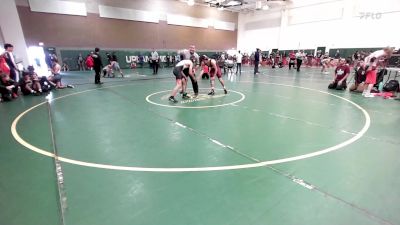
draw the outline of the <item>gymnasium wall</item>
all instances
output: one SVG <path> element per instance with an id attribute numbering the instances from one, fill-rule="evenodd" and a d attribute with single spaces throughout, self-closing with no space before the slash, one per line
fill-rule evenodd
<path id="1" fill-rule="evenodd" d="M 199 50 L 223 50 L 236 48 L 237 40 L 237 31 L 235 27 L 237 23 L 238 14 L 226 12 L 216 13 L 216 10 L 205 7 L 190 7 L 178 1 L 128 1 L 118 0 L 114 1 L 106 0 L 87 1 L 86 5 L 87 16 L 64 15 L 57 13 L 40 12 L 39 10 L 32 11 L 28 1 L 18 0 L 18 10 L 25 38 L 28 46 L 43 42 L 45 46 L 69 48 L 91 48 L 98 46 L 102 48 L 121 49 L 127 48 L 134 49 L 183 49 L 194 43 Z M 157 22 L 146 22 L 134 21 L 135 17 L 131 19 L 133 11 L 148 13 L 156 12 Z M 195 21 L 187 26 L 181 25 L 175 25 L 173 15 L 178 16 L 190 16 Z M 207 21 L 206 27 L 195 27 L 197 21 Z M 103 11 L 103 17 L 99 9 L 101 5 L 109 11 Z M 39 4 L 42 2 L 30 0 L 30 3 Z M 109 14 L 112 18 L 106 18 Z M 111 14 L 109 9 L 114 10 Z M 86 1 L 73 1 L 77 2 L 86 2 Z M 123 7 L 126 12 L 121 11 Z M 156 6 L 162 7 L 157 9 Z"/>
<path id="2" fill-rule="evenodd" d="M 395 25 L 400 17 L 400 1 L 396 0 L 310 0 L 294 1 L 285 8 L 273 7 L 268 11 L 258 11 L 253 13 L 243 14 L 239 14 L 238 35 L 238 48 L 247 51 L 253 51 L 257 47 L 264 49 L 271 49 L 275 48 L 284 49 L 315 49 L 319 46 L 324 46 L 328 49 L 352 48 L 379 48 L 385 46 L 400 46 L 400 39 L 397 37 L 398 29 Z"/>
<path id="3" fill-rule="evenodd" d="M 102 49 L 100 52 L 102 59 L 103 64 L 106 65 L 107 61 L 106 53 L 115 54 L 117 57 L 120 67 L 125 69 L 130 67 L 132 62 L 138 63 L 138 58 L 141 54 L 144 58 L 144 67 L 150 67 L 148 62 L 150 57 L 150 51 L 145 49 Z M 67 64 L 70 70 L 77 70 L 79 69 L 77 61 L 80 53 L 85 58 L 94 49 L 58 49 L 59 54 L 58 54 L 62 62 L 63 63 Z M 178 55 L 176 50 L 159 50 L 158 53 L 160 57 L 160 66 L 166 66 L 166 57 L 169 53 L 170 57 Z M 200 55 L 206 55 L 213 58 L 216 53 L 217 52 L 209 51 L 196 51 Z"/>

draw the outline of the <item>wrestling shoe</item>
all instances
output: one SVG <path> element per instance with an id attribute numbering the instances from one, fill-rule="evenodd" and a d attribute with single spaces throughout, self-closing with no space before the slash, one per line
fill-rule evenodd
<path id="1" fill-rule="evenodd" d="M 183 93 L 182 97 L 183 99 L 187 99 L 191 97 L 186 94 L 188 93 Z"/>
<path id="2" fill-rule="evenodd" d="M 207 94 L 210 95 L 215 95 L 215 94 L 214 90 L 212 90 Z"/>
<path id="3" fill-rule="evenodd" d="M 224 93 L 227 94 L 228 93 L 226 89 L 224 89 Z"/>
<path id="4" fill-rule="evenodd" d="M 175 103 L 179 102 L 173 97 L 175 96 L 170 96 L 168 100 L 174 103 Z"/>
<path id="5" fill-rule="evenodd" d="M 365 94 L 364 97 L 368 98 L 372 98 L 376 96 L 372 94 Z"/>

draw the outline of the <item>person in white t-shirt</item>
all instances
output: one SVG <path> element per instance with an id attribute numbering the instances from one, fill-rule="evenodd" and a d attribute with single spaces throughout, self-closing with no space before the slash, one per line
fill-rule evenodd
<path id="1" fill-rule="evenodd" d="M 236 53 L 236 75 L 239 71 L 240 75 L 241 73 L 242 58 L 243 56 L 239 50 L 237 55 Z"/>
<path id="2" fill-rule="evenodd" d="M 365 57 L 364 62 L 368 66 L 372 58 L 376 58 L 377 59 L 376 62 L 380 60 L 387 59 L 385 58 L 390 58 L 394 50 L 395 49 L 391 47 L 387 47 L 381 50 L 378 50 L 370 54 L 369 56 Z"/>
<path id="3" fill-rule="evenodd" d="M 10 78 L 15 81 L 19 81 L 18 80 L 19 77 L 17 73 L 18 71 L 18 67 L 16 64 L 13 53 L 14 46 L 12 44 L 6 43 L 4 46 L 5 52 L 3 55 L 8 66 L 10 70 Z"/>
<path id="4" fill-rule="evenodd" d="M 302 63 L 305 56 L 304 52 L 302 51 L 304 50 L 301 50 L 296 53 L 297 67 L 297 72 L 300 72 L 300 68 Z"/>
<path id="5" fill-rule="evenodd" d="M 157 51 L 153 48 L 153 51 L 151 53 L 151 63 L 153 70 L 153 75 L 156 75 L 158 73 L 159 61 L 159 56 Z"/>

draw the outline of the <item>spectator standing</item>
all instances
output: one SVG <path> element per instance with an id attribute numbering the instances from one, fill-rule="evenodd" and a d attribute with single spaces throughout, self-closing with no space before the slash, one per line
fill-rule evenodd
<path id="1" fill-rule="evenodd" d="M 166 67 L 169 67 L 170 66 L 171 58 L 170 54 L 168 53 L 167 52 L 166 61 Z"/>
<path id="2" fill-rule="evenodd" d="M 86 62 L 85 61 L 86 65 L 86 66 L 88 70 L 92 70 L 94 65 L 94 63 L 93 59 L 91 55 L 94 53 L 92 51 L 91 53 L 87 55 Z"/>
<path id="3" fill-rule="evenodd" d="M 307 65 L 308 67 L 312 67 L 313 55 L 311 51 L 308 53 L 307 54 Z"/>
<path id="4" fill-rule="evenodd" d="M 358 66 L 358 61 L 359 63 L 360 56 L 358 51 L 356 51 L 352 56 L 353 66 L 356 67 Z"/>
<path id="5" fill-rule="evenodd" d="M 46 64 L 49 69 L 52 67 L 52 54 L 50 53 L 48 53 L 45 58 L 45 60 Z"/>
<path id="6" fill-rule="evenodd" d="M 318 50 L 316 54 L 316 62 L 318 68 L 321 64 L 322 51 L 320 50 Z"/>
<path id="7" fill-rule="evenodd" d="M 292 65 L 294 69 L 295 66 L 296 56 L 297 55 L 293 52 L 295 51 L 291 51 L 289 54 L 289 70 L 291 70 Z"/>
<path id="8" fill-rule="evenodd" d="M 153 48 L 153 51 L 151 53 L 151 58 L 153 70 L 153 75 L 154 75 L 158 74 L 159 60 L 159 56 L 157 51 Z"/>
<path id="9" fill-rule="evenodd" d="M 6 52 L 4 52 L 4 53 L 0 55 L 0 74 L 5 74 L 9 76 L 10 74 L 10 69 L 6 61 L 5 56 Z"/>
<path id="10" fill-rule="evenodd" d="M 243 56 L 239 50 L 237 55 L 236 53 L 236 75 L 239 71 L 239 74 L 241 74 L 241 70 L 242 60 Z"/>
<path id="11" fill-rule="evenodd" d="M 335 54 L 334 58 L 336 59 L 340 59 L 340 52 L 338 49 L 337 52 Z"/>
<path id="12" fill-rule="evenodd" d="M 103 65 L 102 60 L 100 54 L 99 55 L 100 49 L 96 47 L 95 50 L 95 52 L 91 55 L 93 59 L 94 63 L 93 67 L 95 71 L 95 84 L 102 84 L 101 80 L 100 82 L 101 73 L 100 75 Z"/>
<path id="13" fill-rule="evenodd" d="M 14 46 L 12 44 L 6 43 L 4 46 L 5 51 L 6 51 L 4 55 L 5 60 L 10 70 L 10 76 L 11 80 L 17 81 L 18 78 L 17 74 L 18 68 L 15 62 L 14 56 L 13 53 Z"/>
<path id="14" fill-rule="evenodd" d="M 372 95 L 371 92 L 371 91 L 376 82 L 377 74 L 377 58 L 373 57 L 372 57 L 369 62 L 368 66 L 367 70 L 366 68 L 366 73 L 365 88 L 362 94 L 365 97 L 374 97 L 373 93 Z"/>
<path id="15" fill-rule="evenodd" d="M 84 59 L 81 53 L 78 55 L 77 61 L 79 70 L 80 71 L 85 71 L 84 60 Z"/>
<path id="16" fill-rule="evenodd" d="M 260 49 L 257 48 L 255 53 L 254 56 L 254 75 L 259 74 L 259 70 L 258 66 L 259 68 L 260 58 Z"/>
<path id="17" fill-rule="evenodd" d="M 140 68 L 143 68 L 144 60 L 144 58 L 142 54 L 139 54 L 138 58 L 139 58 L 138 62 L 139 61 Z"/>
<path id="18" fill-rule="evenodd" d="M 301 50 L 296 53 L 297 68 L 297 72 L 300 72 L 301 65 L 303 61 L 303 59 L 305 56 L 304 52 L 302 51 L 304 50 Z"/>

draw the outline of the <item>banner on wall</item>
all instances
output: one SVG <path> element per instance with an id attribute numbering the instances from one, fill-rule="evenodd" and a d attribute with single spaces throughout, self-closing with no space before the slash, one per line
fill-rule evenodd
<path id="1" fill-rule="evenodd" d="M 125 56 L 125 62 L 128 64 L 134 63 L 138 63 L 140 59 L 140 56 L 138 55 L 132 55 L 128 56 L 129 55 Z M 167 62 L 167 55 L 159 55 L 160 61 L 160 62 L 165 63 Z M 143 57 L 143 62 L 145 63 L 149 62 L 150 58 L 150 56 L 146 56 L 148 55 L 144 56 Z M 179 60 L 177 59 L 177 55 L 170 55 L 170 60 L 172 60 L 172 57 L 175 57 L 175 60 Z"/>
<path id="2" fill-rule="evenodd" d="M 131 68 L 131 63 L 138 63 L 141 56 L 143 57 L 143 65 L 147 67 L 149 66 L 149 62 L 151 51 L 149 50 L 101 50 L 100 53 L 104 65 L 108 64 L 107 63 L 107 59 L 106 55 L 107 53 L 111 54 L 115 54 L 120 65 L 123 69 Z M 66 50 L 60 49 L 60 57 L 63 64 L 67 64 L 70 70 L 78 70 L 78 58 L 80 54 L 82 55 L 85 60 L 92 50 L 83 50 L 75 49 L 71 50 L 71 49 Z M 170 57 L 171 63 L 174 56 L 176 62 L 179 58 L 177 54 L 177 50 L 172 50 L 170 51 L 157 51 L 159 55 L 160 59 L 160 63 L 166 64 L 168 54 Z M 196 52 L 200 55 L 206 55 L 210 56 L 215 55 L 215 51 L 211 52 L 207 52 L 201 51 L 203 52 Z"/>

